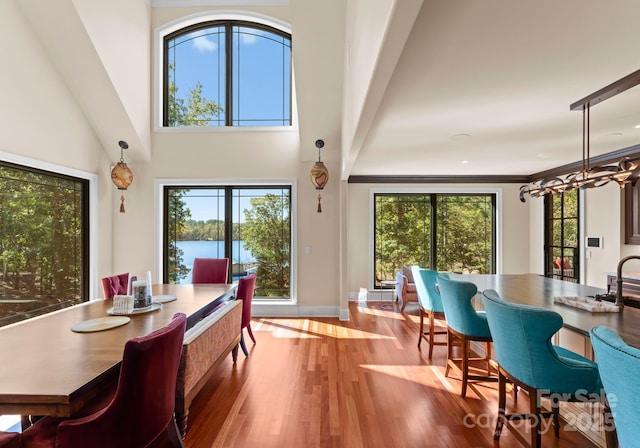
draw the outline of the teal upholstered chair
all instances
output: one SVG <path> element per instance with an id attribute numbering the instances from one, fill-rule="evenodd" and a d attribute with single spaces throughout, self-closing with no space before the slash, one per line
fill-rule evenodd
<path id="1" fill-rule="evenodd" d="M 474 283 L 452 279 L 445 275 L 439 274 L 437 279 L 447 324 L 447 361 L 445 376 L 449 373 L 451 367 L 459 367 L 462 374 L 461 396 L 465 397 L 469 380 L 494 382 L 498 380 L 495 364 L 491 360 L 491 347 L 492 337 L 484 311 L 476 311 L 472 304 L 472 300 L 478 291 Z M 484 342 L 485 348 L 485 357 L 471 357 L 470 341 Z M 486 375 L 469 374 L 469 362 L 482 361 L 486 367 Z M 453 346 L 460 346 L 461 358 L 453 358 Z M 492 365 L 494 374 L 492 375 Z"/>
<path id="2" fill-rule="evenodd" d="M 551 337 L 564 325 L 560 315 L 547 309 L 511 303 L 504 300 L 493 290 L 484 290 L 483 301 L 488 323 L 492 334 L 495 352 L 499 367 L 499 410 L 494 439 L 499 439 L 504 424 L 510 427 L 514 436 L 526 445 L 524 437 L 511 425 L 511 420 L 531 419 L 531 446 L 537 448 L 541 446 L 542 419 L 553 417 L 555 436 L 559 437 L 558 409 L 560 401 L 603 401 L 602 387 L 597 364 L 573 352 L 551 344 Z M 506 414 L 506 382 L 510 382 L 527 391 L 530 399 L 530 414 Z M 550 398 L 552 408 L 551 412 L 543 412 L 541 405 L 541 398 Z"/>
<path id="3" fill-rule="evenodd" d="M 420 312 L 420 330 L 418 342 L 420 348 L 422 339 L 426 339 L 429 344 L 428 358 L 431 359 L 434 345 L 446 345 L 446 341 L 436 341 L 435 335 L 446 334 L 444 330 L 435 331 L 435 313 L 443 313 L 442 303 L 439 292 L 436 287 L 437 271 L 419 268 L 419 266 L 411 266 L 417 293 Z M 428 332 L 424 332 L 424 318 L 427 316 L 429 328 Z"/>
<path id="4" fill-rule="evenodd" d="M 592 345 L 597 361 L 604 388 L 608 398 L 619 443 L 623 448 L 637 446 L 640 433 L 640 422 L 637 417 L 640 412 L 640 402 L 638 401 L 640 393 L 640 384 L 638 380 L 638 372 L 640 372 L 640 350 L 626 344 L 614 331 L 607 327 L 601 326 L 591 329 L 590 336 Z"/>

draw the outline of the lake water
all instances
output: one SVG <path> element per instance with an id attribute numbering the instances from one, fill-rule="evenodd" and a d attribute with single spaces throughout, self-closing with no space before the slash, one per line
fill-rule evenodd
<path id="1" fill-rule="evenodd" d="M 191 283 L 191 273 L 194 258 L 224 258 L 224 241 L 176 241 L 177 247 L 183 251 L 183 263 L 189 270 L 187 277 L 180 280 L 181 284 Z M 249 251 L 245 250 L 243 241 L 233 241 L 232 246 L 232 250 L 234 254 L 232 263 L 250 263 L 256 260 Z"/>

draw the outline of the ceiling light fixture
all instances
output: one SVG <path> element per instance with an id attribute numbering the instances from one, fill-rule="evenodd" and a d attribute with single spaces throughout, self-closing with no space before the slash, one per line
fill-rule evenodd
<path id="1" fill-rule="evenodd" d="M 579 171 L 567 174 L 563 177 L 556 176 L 535 181 L 520 187 L 520 201 L 525 202 L 526 196 L 541 197 L 550 194 L 561 194 L 567 191 L 599 187 L 615 181 L 622 189 L 628 183 L 635 185 L 640 175 L 640 161 L 633 161 L 626 157 L 614 164 L 602 166 L 590 166 L 590 108 L 595 105 L 630 88 L 640 84 L 640 70 L 639 70 L 570 105 L 570 110 L 582 110 L 583 114 L 582 153 L 582 167 Z"/>

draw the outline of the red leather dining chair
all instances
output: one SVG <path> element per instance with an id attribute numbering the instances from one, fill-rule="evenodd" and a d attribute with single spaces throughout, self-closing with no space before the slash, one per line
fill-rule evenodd
<path id="1" fill-rule="evenodd" d="M 227 284 L 229 259 L 227 258 L 194 258 L 192 273 L 192 284 L 213 283 Z"/>
<path id="2" fill-rule="evenodd" d="M 104 448 L 136 448 L 145 447 L 164 434 L 174 447 L 184 447 L 174 417 L 176 382 L 186 324 L 186 314 L 176 313 L 169 324 L 145 336 L 130 339 L 126 342 L 115 396 L 106 407 L 92 414 L 79 418 L 65 419 L 46 417 L 38 421 L 22 433 L 23 447 L 45 447 L 66 448 L 81 447 Z"/>
<path id="3" fill-rule="evenodd" d="M 248 351 L 244 340 L 243 329 L 246 328 L 249 335 L 254 344 L 256 343 L 250 324 L 251 322 L 251 305 L 254 293 L 256 278 L 255 272 L 239 279 L 236 295 L 236 300 L 243 300 L 243 308 L 241 328 L 241 339 L 240 344 L 244 354 L 248 357 Z"/>
<path id="4" fill-rule="evenodd" d="M 20 434 L 13 432 L 0 432 L 0 448 L 20 448 L 22 447 Z"/>
<path id="5" fill-rule="evenodd" d="M 124 295 L 128 293 L 127 289 L 128 287 L 129 273 L 125 273 L 121 274 L 102 278 L 102 285 L 105 299 L 110 299 L 117 295 Z"/>

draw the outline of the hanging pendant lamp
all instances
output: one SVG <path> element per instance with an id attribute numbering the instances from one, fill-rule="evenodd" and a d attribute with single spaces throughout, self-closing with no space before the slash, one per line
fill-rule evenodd
<path id="1" fill-rule="evenodd" d="M 324 164 L 321 160 L 321 150 L 324 145 L 324 141 L 320 139 L 315 141 L 315 145 L 318 149 L 318 161 L 316 161 L 310 172 L 310 178 L 311 182 L 317 190 L 323 190 L 329 179 L 329 174 L 328 170 Z M 321 200 L 321 196 L 318 192 L 318 198 L 317 213 L 322 213 Z"/>
<path id="2" fill-rule="evenodd" d="M 132 172 L 127 165 L 123 157 L 123 151 L 128 148 L 128 144 L 124 141 L 119 141 L 119 145 L 121 149 L 121 157 L 119 162 L 115 165 L 111 171 L 111 179 L 115 186 L 122 192 L 120 198 L 121 202 L 120 209 L 120 213 L 125 213 L 124 199 L 125 201 L 124 192 L 133 182 L 133 176 Z"/>

